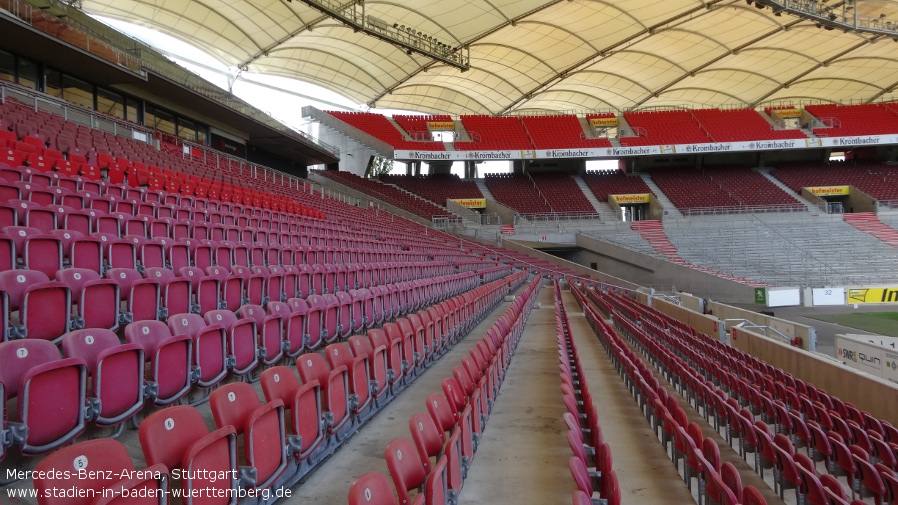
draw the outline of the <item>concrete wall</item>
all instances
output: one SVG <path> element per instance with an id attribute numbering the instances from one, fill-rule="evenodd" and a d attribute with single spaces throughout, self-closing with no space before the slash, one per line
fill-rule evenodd
<path id="1" fill-rule="evenodd" d="M 845 401 L 850 401 L 861 410 L 867 411 L 876 417 L 888 421 L 893 424 L 898 423 L 898 402 L 894 401 L 898 388 L 886 380 L 858 372 L 836 361 L 824 358 L 820 355 L 791 347 L 750 331 L 738 329 L 730 338 L 733 346 L 791 374 L 797 378 L 812 384 Z"/>
<path id="2" fill-rule="evenodd" d="M 730 306 L 725 304 L 713 301 L 707 302 L 707 308 L 713 316 L 721 320 L 739 320 L 744 319 L 760 326 L 768 326 L 784 334 L 789 338 L 800 337 L 802 340 L 802 348 L 807 350 L 811 344 L 812 337 L 814 334 L 814 329 L 809 326 L 803 325 L 786 320 L 766 315 L 753 311 Z M 739 322 L 728 322 L 726 328 L 728 331 Z M 762 330 L 754 330 L 759 332 Z"/>
<path id="3" fill-rule="evenodd" d="M 877 208 L 877 203 L 876 199 L 851 185 L 849 194 L 846 203 L 845 212 L 876 212 Z"/>
<path id="4" fill-rule="evenodd" d="M 647 255 L 579 234 L 576 238 L 576 243 L 583 249 L 574 257 L 577 263 L 588 265 L 595 262 L 600 271 L 606 272 L 644 286 L 659 285 L 674 285 L 679 290 L 686 291 L 702 297 L 711 298 L 731 303 L 754 303 L 754 292 L 752 287 L 745 285 Z"/>
<path id="5" fill-rule="evenodd" d="M 486 203 L 485 213 L 490 214 L 498 214 L 501 220 L 502 224 L 514 224 L 514 218 L 516 211 L 495 201 L 487 198 Z"/>
<path id="6" fill-rule="evenodd" d="M 540 260 L 547 261 L 555 265 L 572 270 L 585 277 L 589 277 L 614 285 L 623 287 L 628 289 L 637 290 L 639 286 L 628 281 L 608 274 L 585 267 L 576 263 L 570 262 L 547 253 L 534 249 L 516 241 L 507 239 L 502 239 L 502 247 L 509 250 L 528 254 Z"/>
<path id="7" fill-rule="evenodd" d="M 480 224 L 480 218 L 481 214 L 476 211 L 463 206 L 449 200 L 447 200 L 445 204 L 447 209 L 451 212 L 455 213 L 465 218 L 467 221 L 475 223 Z"/>

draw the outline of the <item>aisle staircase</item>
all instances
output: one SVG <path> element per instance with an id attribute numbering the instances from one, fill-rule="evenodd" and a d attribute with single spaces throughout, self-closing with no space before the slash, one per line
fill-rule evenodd
<path id="1" fill-rule="evenodd" d="M 886 225 L 872 212 L 867 212 L 863 213 L 852 213 L 844 215 L 844 220 L 859 230 L 869 234 L 875 237 L 893 247 L 898 249 L 898 231 Z"/>

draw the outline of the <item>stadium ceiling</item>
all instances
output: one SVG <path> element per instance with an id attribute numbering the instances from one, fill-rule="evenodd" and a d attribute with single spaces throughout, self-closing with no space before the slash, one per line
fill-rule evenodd
<path id="1" fill-rule="evenodd" d="M 365 33 L 310 6 L 324 0 L 82 0 L 84 11 L 150 27 L 203 49 L 227 65 L 255 73 L 279 75 L 314 83 L 373 107 L 455 114 L 526 114 L 683 107 L 756 106 L 818 102 L 858 103 L 895 99 L 898 86 L 898 42 L 888 35 L 829 29 L 809 20 L 755 6 L 744 0 L 383 0 L 358 0 L 366 15 L 388 26 L 401 25 L 420 31 L 451 47 L 469 47 L 470 69 L 464 70 Z M 851 17 L 855 8 L 862 19 L 894 20 L 898 27 L 898 4 L 893 0 L 818 0 Z"/>

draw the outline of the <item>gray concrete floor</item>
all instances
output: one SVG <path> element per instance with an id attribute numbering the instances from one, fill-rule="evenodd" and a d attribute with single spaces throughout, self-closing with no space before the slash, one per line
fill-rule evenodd
<path id="1" fill-rule="evenodd" d="M 592 329 L 569 291 L 563 291 L 563 300 L 568 311 L 571 334 L 575 341 L 589 386 L 599 413 L 600 423 L 605 440 L 610 445 L 614 468 L 620 482 L 623 504 L 683 505 L 695 501 L 639 407 Z"/>
<path id="2" fill-rule="evenodd" d="M 452 376 L 451 368 L 460 364 L 462 359 L 511 303 L 503 302 L 463 339 L 459 342 L 436 363 L 432 365 L 394 400 L 381 411 L 334 455 L 326 461 L 309 477 L 295 488 L 290 499 L 279 501 L 287 505 L 328 505 L 346 502 L 350 484 L 363 473 L 377 471 L 389 476 L 384 456 L 387 443 L 399 437 L 411 439 L 408 423 L 410 417 L 417 412 L 426 412 L 425 399 L 428 395 L 442 391 L 439 381 Z M 481 454 L 486 450 L 478 450 L 470 475 L 488 470 L 488 465 L 480 461 Z M 461 492 L 460 502 L 477 503 L 467 500 L 469 478 Z M 499 423 L 494 423 L 491 417 L 487 432 L 499 431 Z M 502 404 L 501 395 L 497 403 Z"/>
<path id="3" fill-rule="evenodd" d="M 470 472 L 460 495 L 460 503 L 472 504 L 542 505 L 570 503 L 572 493 L 576 489 L 568 467 L 568 460 L 572 455 L 566 439 L 567 429 L 562 417 L 566 411 L 560 388 L 553 294 L 552 286 L 547 284 L 537 296 L 542 308 L 532 310 L 523 334 L 482 437 Z"/>

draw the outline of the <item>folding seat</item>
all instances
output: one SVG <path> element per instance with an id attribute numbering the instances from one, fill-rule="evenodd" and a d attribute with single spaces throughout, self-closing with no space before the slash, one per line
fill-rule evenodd
<path id="1" fill-rule="evenodd" d="M 331 370 L 324 358 L 319 353 L 308 353 L 297 357 L 296 366 L 300 378 L 304 384 L 315 380 L 322 386 L 320 391 L 325 415 L 328 419 L 327 424 L 327 431 L 329 435 L 337 440 L 343 440 L 353 428 L 350 406 L 348 368 L 341 366 Z"/>
<path id="2" fill-rule="evenodd" d="M 404 333 L 397 323 L 385 323 L 382 331 L 389 343 L 387 349 L 390 354 L 391 364 L 397 358 L 393 356 L 394 350 L 394 345 L 399 352 L 401 363 L 401 375 L 403 383 L 410 381 L 415 372 L 415 364 L 416 362 L 414 350 L 413 333 L 410 331 Z M 372 335 L 373 330 L 369 332 L 369 336 Z M 377 345 L 372 341 L 372 345 Z"/>
<path id="3" fill-rule="evenodd" d="M 217 324 L 224 327 L 227 335 L 228 365 L 231 373 L 237 376 L 241 376 L 250 373 L 259 365 L 260 349 L 257 336 L 256 321 L 250 318 L 238 318 L 234 313 L 228 310 L 215 310 L 205 313 L 204 320 L 207 325 Z"/>
<path id="4" fill-rule="evenodd" d="M 84 361 L 74 358 L 62 359 L 56 346 L 45 340 L 24 339 L 0 342 L 0 360 L 4 365 L 0 369 L 0 383 L 5 384 L 7 401 L 17 398 L 17 425 L 9 424 L 13 429 L 9 434 L 15 435 L 14 445 L 19 446 L 23 455 L 35 455 L 52 451 L 71 442 L 85 430 L 86 423 L 98 409 L 96 402 L 87 403 L 87 366 Z"/>
<path id="5" fill-rule="evenodd" d="M 284 404 L 279 398 L 263 404 L 252 386 L 244 382 L 235 382 L 223 386 L 210 393 L 210 408 L 217 427 L 232 426 L 238 436 L 243 435 L 244 460 L 248 466 L 253 467 L 256 473 L 256 482 L 253 488 L 258 490 L 270 488 L 287 469 L 287 455 L 286 432 L 284 421 Z"/>
<path id="6" fill-rule="evenodd" d="M 15 246 L 14 250 L 18 255 L 16 262 L 20 267 L 24 267 L 24 248 L 25 240 L 31 236 L 41 235 L 43 232 L 35 228 L 31 228 L 22 226 L 7 226 L 2 229 L 3 234 L 13 241 Z"/>
<path id="7" fill-rule="evenodd" d="M 246 484 L 253 485 L 252 479 L 244 479 L 237 465 L 236 436 L 234 427 L 228 426 L 209 433 L 199 412 L 191 406 L 174 406 L 154 413 L 141 422 L 139 429 L 139 441 L 148 465 L 160 464 L 171 470 L 190 470 L 181 472 L 181 488 L 186 492 L 194 492 L 201 489 L 205 492 L 204 496 L 237 496 L 237 490 Z M 209 500 L 194 499 L 194 504 Z"/>
<path id="8" fill-rule="evenodd" d="M 119 284 L 121 298 L 126 304 L 126 310 L 123 314 L 123 321 L 128 322 L 143 320 L 160 320 L 164 318 L 161 303 L 161 284 L 153 278 L 145 278 L 137 270 L 125 268 L 111 268 L 106 273 L 106 278 L 113 280 Z"/>
<path id="9" fill-rule="evenodd" d="M 882 503 L 884 499 L 888 498 L 886 486 L 878 469 L 872 464 L 866 451 L 855 445 L 850 447 L 851 452 L 851 456 L 857 467 L 858 496 L 863 498 L 872 496 L 877 504 Z"/>
<path id="10" fill-rule="evenodd" d="M 366 357 L 369 368 L 368 374 L 371 381 L 371 394 L 376 405 L 379 407 L 382 401 L 390 395 L 389 385 L 393 376 L 392 370 L 389 369 L 389 364 L 386 346 L 381 346 L 373 347 L 370 340 L 366 336 L 358 335 L 353 335 L 348 340 L 349 346 L 352 353 L 353 357 Z"/>
<path id="11" fill-rule="evenodd" d="M 319 295 L 310 295 L 304 300 L 308 307 L 306 319 L 306 331 L 309 336 L 308 342 L 306 344 L 307 349 L 312 350 L 318 347 L 323 341 L 327 334 L 325 327 L 325 312 L 327 308 L 325 299 Z M 293 308 L 293 303 L 289 302 Z"/>
<path id="12" fill-rule="evenodd" d="M 125 326 L 124 335 L 126 343 L 137 343 L 143 348 L 149 367 L 148 379 L 157 384 L 155 394 L 152 399 L 154 404 L 160 406 L 170 405 L 177 402 L 190 391 L 196 372 L 193 368 L 193 341 L 188 335 L 172 335 L 165 323 L 152 321 L 135 321 Z"/>
<path id="13" fill-rule="evenodd" d="M 316 453 L 325 446 L 326 436 L 323 419 L 323 412 L 320 391 L 320 386 L 317 380 L 313 380 L 300 384 L 296 374 L 291 368 L 284 366 L 276 366 L 263 371 L 260 377 L 260 382 L 263 393 L 268 403 L 279 398 L 284 404 L 286 409 L 290 411 L 290 418 L 292 433 L 299 436 L 301 443 L 299 447 L 294 448 L 294 457 L 299 464 L 308 466 L 315 458 Z"/>
<path id="14" fill-rule="evenodd" d="M 24 248 L 23 253 L 24 265 L 26 269 L 43 272 L 49 279 L 54 279 L 57 271 L 63 268 L 63 243 L 56 235 L 40 233 L 27 236 L 24 241 Z"/>
<path id="15" fill-rule="evenodd" d="M 392 441 L 388 444 L 385 453 L 385 458 L 396 489 L 399 496 L 399 505 L 424 505 L 425 497 L 423 492 L 416 493 L 413 500 L 409 494 L 409 490 L 422 488 L 427 480 L 427 472 L 420 459 L 415 457 L 416 449 L 412 442 L 404 438 L 400 438 Z"/>
<path id="16" fill-rule="evenodd" d="M 192 266 L 191 254 L 192 256 L 190 239 L 186 240 L 176 238 L 177 241 L 171 244 L 168 250 L 168 263 L 173 271 L 179 272 L 181 268 Z"/>
<path id="17" fill-rule="evenodd" d="M 311 264 L 310 281 L 310 293 L 314 295 L 321 295 L 325 293 L 325 288 L 324 279 L 325 269 L 323 265 L 317 264 Z"/>
<path id="18" fill-rule="evenodd" d="M 14 226 L 18 225 L 18 209 L 10 205 L 0 202 L 0 228 L 4 228 L 8 226 Z"/>
<path id="19" fill-rule="evenodd" d="M 71 289 L 63 282 L 50 282 L 47 276 L 41 272 L 29 270 L 11 270 L 0 272 L 0 291 L 5 292 L 8 298 L 9 313 L 19 311 L 19 325 L 11 325 L 5 338 L 21 338 L 49 340 L 55 343 L 66 333 L 72 329 L 73 322 L 70 316 L 72 301 Z"/>
<path id="20" fill-rule="evenodd" d="M 196 267 L 204 270 L 210 266 L 215 265 L 213 251 L 214 249 L 212 244 L 200 242 L 191 247 L 191 263 Z"/>
<path id="21" fill-rule="evenodd" d="M 193 339 L 194 362 L 199 368 L 199 377 L 196 382 L 199 387 L 206 388 L 213 387 L 223 380 L 228 373 L 227 337 L 225 327 L 217 324 L 207 325 L 200 315 L 187 313 L 170 316 L 167 321 L 170 332 L 173 336 L 186 335 Z"/>
<path id="22" fill-rule="evenodd" d="M 369 371 L 368 355 L 356 356 L 354 357 L 348 345 L 341 343 L 327 345 L 325 349 L 325 355 L 328 363 L 333 371 L 342 366 L 346 368 L 348 372 L 349 394 L 350 408 L 353 415 L 357 416 L 362 420 L 367 419 L 373 398 L 372 391 L 373 387 Z"/>
<path id="23" fill-rule="evenodd" d="M 426 351 L 424 348 L 424 328 L 418 322 L 418 328 L 414 327 L 409 319 L 401 317 L 395 321 L 402 335 L 402 352 L 408 361 L 411 372 L 416 375 L 421 372 L 426 362 Z"/>
<path id="24" fill-rule="evenodd" d="M 297 297 L 300 298 L 308 298 L 313 293 L 312 288 L 312 269 L 310 265 L 306 264 L 296 264 L 299 271 L 298 276 L 298 289 L 300 293 Z"/>
<path id="25" fill-rule="evenodd" d="M 362 475 L 351 484 L 349 491 L 348 501 L 349 505 L 400 505 L 393 493 L 389 480 L 382 474 L 378 472 L 370 472 Z"/>
<path id="26" fill-rule="evenodd" d="M 211 266 L 206 269 L 207 276 L 217 279 L 221 289 L 219 297 L 220 302 L 219 307 L 233 311 L 236 311 L 242 304 L 246 302 L 244 298 L 244 279 L 238 276 L 234 276 L 225 268 L 221 266 Z"/>
<path id="27" fill-rule="evenodd" d="M 195 310 L 191 311 L 202 315 L 211 310 L 215 310 L 221 308 L 221 302 L 220 298 L 221 288 L 220 281 L 215 277 L 207 275 L 200 269 L 196 267 L 182 267 L 178 272 L 181 277 L 189 280 L 192 288 L 195 299 Z"/>
<path id="28" fill-rule="evenodd" d="M 160 496 L 168 496 L 168 470 L 162 463 L 137 471 L 124 445 L 114 439 L 102 438 L 80 442 L 61 449 L 43 458 L 35 468 L 35 474 L 47 478 L 34 478 L 34 489 L 38 492 L 38 505 L 89 505 L 97 502 L 106 505 L 157 505 L 161 503 Z M 57 490 L 71 490 L 63 496 Z M 84 478 L 87 474 L 93 478 Z"/>
<path id="29" fill-rule="evenodd" d="M 117 281 L 101 278 L 99 274 L 93 270 L 76 268 L 69 268 L 57 271 L 57 279 L 68 286 L 71 292 L 74 303 L 77 307 L 78 316 L 73 325 L 82 328 L 98 328 L 116 331 L 122 319 L 120 308 L 120 288 Z"/>
<path id="30" fill-rule="evenodd" d="M 192 290 L 191 283 L 188 279 L 176 276 L 176 274 L 167 268 L 150 267 L 144 270 L 144 277 L 148 279 L 154 279 L 159 283 L 160 289 L 161 304 L 160 311 L 160 319 L 167 319 L 169 312 L 174 314 L 192 312 L 194 307 L 192 297 Z"/>
<path id="31" fill-rule="evenodd" d="M 138 265 L 137 262 L 137 249 L 133 243 L 127 240 L 121 239 L 112 234 L 106 233 L 93 233 L 92 237 L 99 239 L 103 247 L 103 257 L 106 268 L 125 268 L 136 269 Z"/>
<path id="32" fill-rule="evenodd" d="M 418 356 L 418 366 L 424 366 L 429 362 L 433 352 L 432 341 L 428 342 L 432 345 L 428 345 L 427 331 L 419 314 L 408 314 L 403 324 L 403 319 L 399 319 L 400 327 L 404 329 L 402 325 L 408 325 L 414 333 L 414 341 L 415 351 Z"/>
<path id="33" fill-rule="evenodd" d="M 279 361 L 284 355 L 285 350 L 284 339 L 284 324 L 281 314 L 274 313 L 266 314 L 265 310 L 259 305 L 248 304 L 240 307 L 236 314 L 241 318 L 252 319 L 256 324 L 256 331 L 260 345 L 264 350 L 264 354 L 261 358 L 264 365 L 269 366 Z"/>
<path id="34" fill-rule="evenodd" d="M 111 330 L 95 328 L 76 330 L 63 335 L 62 347 L 65 357 L 78 358 L 86 363 L 91 383 L 91 396 L 99 400 L 100 409 L 95 419 L 98 426 L 119 426 L 119 434 L 124 422 L 136 414 L 144 406 L 145 376 L 145 361 L 143 348 L 135 343 L 121 344 L 117 336 Z"/>

